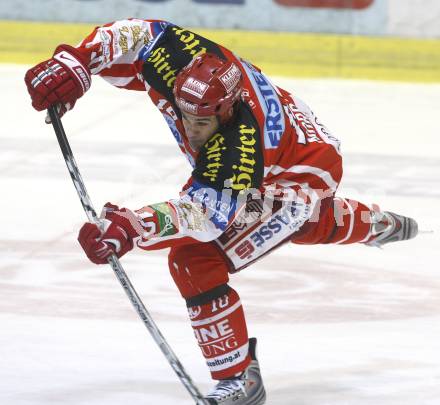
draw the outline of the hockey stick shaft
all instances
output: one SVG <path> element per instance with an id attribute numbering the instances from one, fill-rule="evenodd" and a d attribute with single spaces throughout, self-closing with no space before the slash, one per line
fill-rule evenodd
<path id="1" fill-rule="evenodd" d="M 110 265 L 136 311 L 164 355 L 184 386 L 197 404 L 206 405 L 207 403 L 194 383 L 165 339 L 149 313 L 148 312 L 125 272 L 118 258 L 113 254 L 107 259 Z M 94 223 L 101 227 L 101 221 L 96 214 L 76 163 L 66 135 L 61 120 L 55 107 L 49 107 L 48 112 L 61 150 L 69 172 L 83 207 L 89 221 Z"/>

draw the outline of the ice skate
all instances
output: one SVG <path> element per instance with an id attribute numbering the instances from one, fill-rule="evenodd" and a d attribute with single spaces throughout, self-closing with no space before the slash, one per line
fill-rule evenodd
<path id="1" fill-rule="evenodd" d="M 261 405 L 265 403 L 266 395 L 261 375 L 258 361 L 256 357 L 256 337 L 249 339 L 249 352 L 252 360 L 250 364 L 240 376 L 226 380 L 220 380 L 213 390 L 205 398 L 209 404 L 216 405 Z"/>
<path id="2" fill-rule="evenodd" d="M 366 244 L 369 246 L 381 247 L 387 243 L 408 240 L 414 238 L 418 233 L 418 224 L 414 219 L 386 211 L 384 212 L 375 212 L 373 215 L 372 232 L 374 236 Z"/>

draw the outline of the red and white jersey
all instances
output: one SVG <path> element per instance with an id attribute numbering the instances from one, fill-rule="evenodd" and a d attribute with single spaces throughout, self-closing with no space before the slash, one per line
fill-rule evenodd
<path id="1" fill-rule="evenodd" d="M 221 236 L 243 208 L 250 192 L 256 199 L 270 195 L 277 199 L 295 201 L 297 220 L 291 232 L 299 229 L 316 214 L 316 208 L 322 200 L 334 195 L 342 176 L 342 165 L 338 140 L 332 136 L 303 101 L 275 85 L 256 67 L 235 55 L 229 50 L 197 34 L 167 22 L 154 20 L 128 19 L 108 24 L 97 28 L 78 45 L 78 50 L 88 58 L 91 73 L 100 76 L 113 85 L 124 89 L 146 91 L 165 119 L 181 150 L 186 156 L 193 169 L 191 178 L 178 197 L 166 202 L 147 206 L 137 211 L 141 221 L 147 224 L 153 210 L 160 219 L 159 228 L 139 240 L 138 245 L 146 249 L 165 247 L 194 240 L 211 241 Z M 197 153 L 190 147 L 173 94 L 173 84 L 179 71 L 195 57 L 208 51 L 233 62 L 239 67 L 244 79 L 244 89 L 237 115 L 232 122 L 221 127 Z"/>

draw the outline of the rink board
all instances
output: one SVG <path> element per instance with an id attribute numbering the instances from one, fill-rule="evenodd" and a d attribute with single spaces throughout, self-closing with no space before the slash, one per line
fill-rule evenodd
<path id="1" fill-rule="evenodd" d="M 368 79 L 419 82 L 440 82 L 440 40 L 428 39 L 407 39 L 341 35 L 306 34 L 195 29 L 199 33 L 230 48 L 239 55 L 248 59 L 268 73 L 285 76 L 311 77 L 358 78 Z M 85 24 L 18 22 L 3 21 L 0 25 L 0 30 L 3 34 L 0 39 L 0 62 L 21 63 L 35 63 L 49 57 L 56 46 L 61 43 L 76 44 L 93 29 L 93 25 Z"/>

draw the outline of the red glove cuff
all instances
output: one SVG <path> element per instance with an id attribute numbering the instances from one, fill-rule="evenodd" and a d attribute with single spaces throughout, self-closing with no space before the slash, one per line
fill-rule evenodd
<path id="1" fill-rule="evenodd" d="M 72 72 L 72 76 L 80 85 L 83 91 L 82 94 L 89 90 L 91 83 L 91 73 L 88 67 L 88 62 L 87 57 L 79 52 L 78 49 L 66 44 L 62 44 L 56 48 L 54 53 L 53 58 L 63 65 Z"/>
<path id="2" fill-rule="evenodd" d="M 112 223 L 120 225 L 123 230 L 128 234 L 129 238 L 133 239 L 142 235 L 145 230 L 142 227 L 136 214 L 132 211 L 126 208 L 120 208 L 115 205 L 110 203 L 106 203 L 103 208 L 101 215 L 101 217 L 111 221 Z"/>

